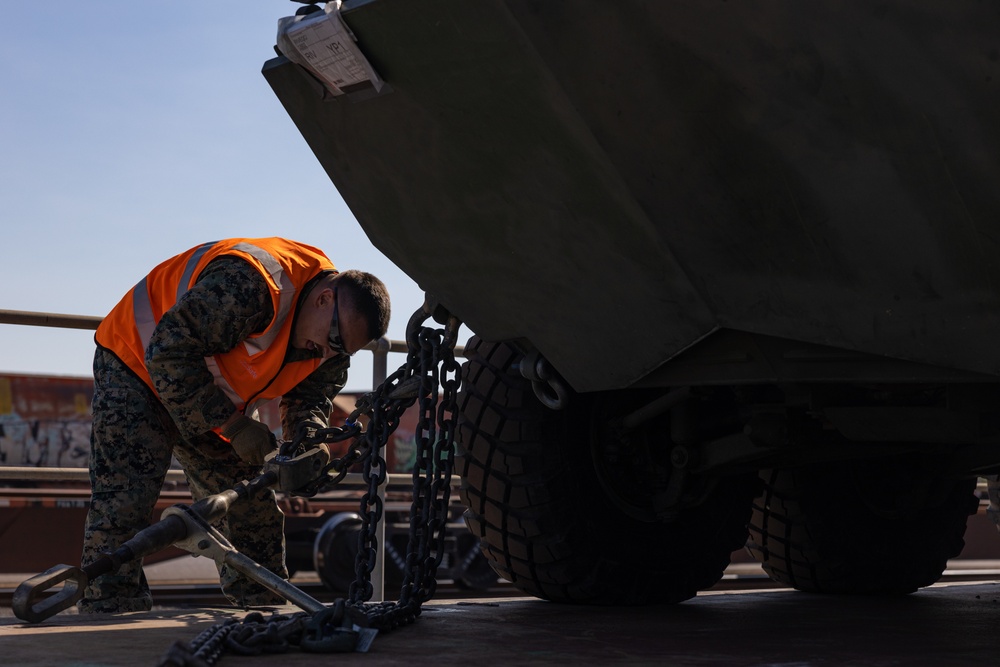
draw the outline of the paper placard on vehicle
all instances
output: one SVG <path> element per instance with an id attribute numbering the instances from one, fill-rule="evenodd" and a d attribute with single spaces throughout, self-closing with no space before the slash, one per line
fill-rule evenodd
<path id="1" fill-rule="evenodd" d="M 384 84 L 357 45 L 354 35 L 344 21 L 340 13 L 340 1 L 326 3 L 324 10 L 301 16 L 282 18 L 278 24 L 278 48 L 286 57 L 307 69 L 323 82 L 332 95 L 340 95 L 364 88 L 374 88 L 377 93 Z"/>

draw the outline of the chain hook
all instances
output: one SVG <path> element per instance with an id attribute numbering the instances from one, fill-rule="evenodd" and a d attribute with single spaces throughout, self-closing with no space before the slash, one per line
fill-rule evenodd
<path id="1" fill-rule="evenodd" d="M 533 391 L 541 403 L 550 409 L 555 410 L 562 410 L 568 405 L 570 398 L 570 392 L 564 381 L 545 358 L 536 349 L 521 359 L 517 367 L 518 372 L 526 379 L 531 382 Z"/>

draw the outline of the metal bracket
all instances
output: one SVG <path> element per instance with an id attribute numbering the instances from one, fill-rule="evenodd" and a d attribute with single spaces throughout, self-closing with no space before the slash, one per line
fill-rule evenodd
<path id="1" fill-rule="evenodd" d="M 275 485 L 277 490 L 288 493 L 293 493 L 308 486 L 322 476 L 324 469 L 330 460 L 329 451 L 323 447 L 314 447 L 297 456 L 292 457 L 279 454 L 280 450 L 271 453 L 264 459 L 264 472 L 272 472 L 276 475 L 277 481 Z"/>

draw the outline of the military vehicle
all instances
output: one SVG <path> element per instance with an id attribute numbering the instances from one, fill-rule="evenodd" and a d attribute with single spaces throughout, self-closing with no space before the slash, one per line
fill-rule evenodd
<path id="1" fill-rule="evenodd" d="M 475 333 L 466 347 L 458 440 L 465 516 L 496 572 L 529 594 L 563 603 L 628 604 L 681 601 L 718 581 L 733 551 L 746 543 L 773 579 L 805 591 L 904 594 L 934 582 L 962 546 L 966 517 L 976 509 L 975 477 L 1000 471 L 1000 260 L 1000 7 L 978 0 L 778 3 L 762 1 L 346 0 L 325 15 L 350 31 L 351 43 L 305 39 L 286 25 L 263 75 L 374 245 Z M 337 78 L 313 58 L 356 48 L 361 79 Z M 294 19 L 300 27 L 315 19 L 308 8 Z"/>

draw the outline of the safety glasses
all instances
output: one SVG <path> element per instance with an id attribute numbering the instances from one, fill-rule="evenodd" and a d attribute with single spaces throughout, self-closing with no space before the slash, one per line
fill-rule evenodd
<path id="1" fill-rule="evenodd" d="M 328 341 L 330 349 L 337 354 L 341 354 L 349 356 L 354 356 L 348 352 L 342 339 L 339 328 L 339 300 L 336 295 L 339 287 L 334 289 L 334 294 L 335 302 L 332 321 L 328 337 Z"/>

